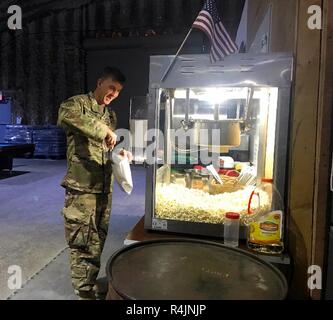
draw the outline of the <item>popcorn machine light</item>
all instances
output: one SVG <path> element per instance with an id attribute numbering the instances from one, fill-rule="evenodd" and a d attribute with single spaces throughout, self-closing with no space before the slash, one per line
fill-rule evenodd
<path id="1" fill-rule="evenodd" d="M 232 55 L 212 65 L 208 55 L 187 55 L 179 56 L 165 81 L 160 81 L 173 56 L 151 56 L 148 119 L 147 177 L 145 229 L 221 237 L 223 233 L 223 224 L 226 212 L 238 212 L 243 219 L 247 213 L 248 201 L 257 178 L 271 178 L 281 195 L 285 198 L 286 192 L 286 175 L 291 84 L 293 59 L 289 53 L 278 53 L 261 55 L 243 54 Z M 212 163 L 221 176 L 224 184 L 219 185 L 204 167 Z M 221 159 L 232 159 L 235 164 L 234 170 L 224 170 Z M 251 172 L 253 179 L 244 180 L 246 171 Z M 241 231 L 241 238 L 245 237 L 244 227 Z"/>

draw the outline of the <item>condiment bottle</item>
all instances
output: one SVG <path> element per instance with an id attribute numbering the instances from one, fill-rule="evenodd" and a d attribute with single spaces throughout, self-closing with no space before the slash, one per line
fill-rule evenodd
<path id="1" fill-rule="evenodd" d="M 239 213 L 229 212 L 225 214 L 224 229 L 224 244 L 231 247 L 238 247 L 239 243 L 239 233 L 240 217 Z"/>
<path id="2" fill-rule="evenodd" d="M 284 249 L 283 238 L 283 225 L 284 221 L 283 208 L 283 202 L 280 194 L 274 185 L 272 179 L 262 179 L 260 184 L 255 189 L 252 194 L 249 202 L 248 211 L 249 211 L 247 245 L 250 249 L 258 252 L 270 254 L 278 254 L 282 253 Z"/>

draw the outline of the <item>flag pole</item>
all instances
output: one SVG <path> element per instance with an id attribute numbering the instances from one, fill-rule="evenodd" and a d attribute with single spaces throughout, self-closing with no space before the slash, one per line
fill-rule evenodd
<path id="1" fill-rule="evenodd" d="M 161 79 L 161 82 L 164 82 L 165 79 L 171 70 L 173 66 L 176 61 L 176 59 L 178 56 L 184 45 L 191 33 L 193 29 L 192 26 L 191 28 L 187 34 L 181 45 L 176 54 L 173 58 L 171 62 L 165 72 Z"/>

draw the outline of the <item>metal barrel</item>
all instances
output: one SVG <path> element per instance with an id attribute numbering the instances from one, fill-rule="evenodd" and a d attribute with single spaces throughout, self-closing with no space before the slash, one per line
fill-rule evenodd
<path id="1" fill-rule="evenodd" d="M 271 264 L 246 251 L 236 248 L 227 247 L 218 243 L 191 239 L 163 239 L 165 240 L 144 241 L 126 247 L 118 251 L 109 259 L 106 269 L 109 285 L 109 291 L 107 300 L 117 299 L 132 300 L 282 300 L 286 298 L 288 290 L 287 282 L 283 274 Z"/>

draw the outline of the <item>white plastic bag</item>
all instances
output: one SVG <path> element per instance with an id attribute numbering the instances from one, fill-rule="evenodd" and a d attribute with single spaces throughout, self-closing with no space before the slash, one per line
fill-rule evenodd
<path id="1" fill-rule="evenodd" d="M 114 153 L 112 153 L 112 165 L 113 173 L 115 177 L 116 180 L 120 186 L 127 194 L 131 194 L 131 193 L 133 189 L 133 184 L 130 166 L 129 162 L 127 158 L 121 155 Z"/>

